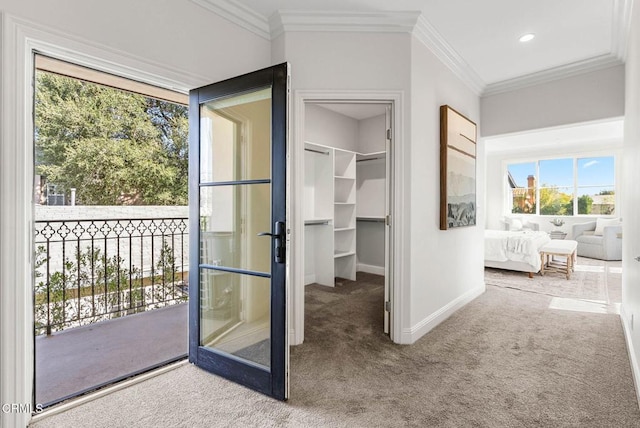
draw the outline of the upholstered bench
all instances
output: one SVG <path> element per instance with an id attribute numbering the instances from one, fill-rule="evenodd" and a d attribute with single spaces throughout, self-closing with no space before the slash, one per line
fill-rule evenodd
<path id="1" fill-rule="evenodd" d="M 567 279 L 570 279 L 571 272 L 574 271 L 576 258 L 577 241 L 573 240 L 552 240 L 539 249 L 541 258 L 541 268 L 540 272 L 542 276 L 547 271 L 559 271 L 565 273 Z M 562 262 L 553 258 L 553 256 L 559 256 L 566 257 L 566 262 Z"/>

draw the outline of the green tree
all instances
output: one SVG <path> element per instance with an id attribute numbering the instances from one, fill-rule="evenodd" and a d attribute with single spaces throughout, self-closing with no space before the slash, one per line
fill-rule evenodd
<path id="1" fill-rule="evenodd" d="M 583 195 L 578 198 L 578 214 L 591 214 L 592 210 L 593 199 L 588 195 Z"/>
<path id="2" fill-rule="evenodd" d="M 557 187 L 546 187 L 542 186 L 540 190 L 540 215 L 572 215 L 572 195 L 566 193 L 560 192 Z"/>
<path id="3" fill-rule="evenodd" d="M 77 203 L 90 205 L 137 204 L 187 204 L 188 159 L 187 107 L 51 73 L 38 71 L 36 75 L 35 128 L 37 173 L 46 176 L 48 182 L 61 186 L 68 194 L 69 188 L 76 188 Z"/>

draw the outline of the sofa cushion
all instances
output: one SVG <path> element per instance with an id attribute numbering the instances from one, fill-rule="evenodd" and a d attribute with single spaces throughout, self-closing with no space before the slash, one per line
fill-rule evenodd
<path id="1" fill-rule="evenodd" d="M 620 224 L 620 220 L 618 218 L 608 219 L 601 218 L 597 218 L 596 223 L 596 228 L 594 232 L 594 235 L 602 236 L 604 231 L 604 227 L 607 226 L 616 226 Z"/>
<path id="2" fill-rule="evenodd" d="M 603 240 L 604 240 L 603 236 L 589 235 L 585 235 L 584 234 L 575 238 L 577 242 L 586 244 L 603 246 Z"/>

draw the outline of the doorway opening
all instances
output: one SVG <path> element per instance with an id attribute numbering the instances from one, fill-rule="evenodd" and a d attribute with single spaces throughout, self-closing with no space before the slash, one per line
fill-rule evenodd
<path id="1" fill-rule="evenodd" d="M 373 306 L 374 317 L 369 319 L 387 335 L 391 335 L 391 312 L 392 290 L 390 254 L 391 248 L 389 220 L 393 201 L 391 188 L 392 130 L 393 103 L 382 101 L 362 101 L 344 100 L 340 102 L 324 101 L 305 102 L 304 121 L 304 194 L 302 214 L 304 221 L 304 295 L 309 302 L 304 311 L 313 310 L 322 292 L 333 294 L 334 298 L 339 294 L 357 306 L 356 299 L 362 299 L 359 304 Z"/>
<path id="2" fill-rule="evenodd" d="M 187 353 L 188 247 L 188 112 L 186 95 L 101 72 L 36 53 L 34 76 L 34 265 L 34 403 L 46 407 L 186 357 Z"/>

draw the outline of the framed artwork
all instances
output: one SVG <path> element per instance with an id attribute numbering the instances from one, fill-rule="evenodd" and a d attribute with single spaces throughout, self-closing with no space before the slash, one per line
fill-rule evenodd
<path id="1" fill-rule="evenodd" d="M 440 111 L 440 229 L 445 230 L 453 228 L 471 226 L 476 225 L 476 141 L 477 137 L 476 124 L 447 105 L 442 105 Z"/>

